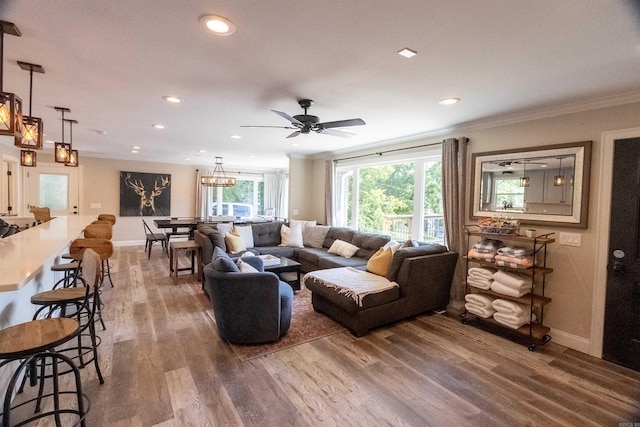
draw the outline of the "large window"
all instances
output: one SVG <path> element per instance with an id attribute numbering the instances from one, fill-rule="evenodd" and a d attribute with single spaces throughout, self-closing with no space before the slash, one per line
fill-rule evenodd
<path id="1" fill-rule="evenodd" d="M 362 231 L 390 234 L 396 240 L 416 239 L 423 241 L 444 242 L 444 226 L 442 204 L 441 155 L 439 150 L 420 157 L 398 158 L 384 162 L 364 162 L 337 166 L 334 193 L 336 225 L 352 227 Z"/>
<path id="2" fill-rule="evenodd" d="M 218 215 L 233 216 L 237 218 L 253 218 L 264 213 L 264 183 L 262 178 L 244 178 L 242 179 L 237 179 L 235 186 L 222 188 L 208 187 L 212 194 L 210 198 L 214 202 L 208 207 L 210 215 Z"/>

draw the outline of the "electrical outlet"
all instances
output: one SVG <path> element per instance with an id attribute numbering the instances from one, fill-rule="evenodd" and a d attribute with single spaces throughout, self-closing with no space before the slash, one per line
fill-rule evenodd
<path id="1" fill-rule="evenodd" d="M 559 244 L 562 245 L 572 246 L 579 247 L 581 246 L 581 234 L 575 233 L 565 233 L 561 232 L 560 234 L 559 232 Z"/>

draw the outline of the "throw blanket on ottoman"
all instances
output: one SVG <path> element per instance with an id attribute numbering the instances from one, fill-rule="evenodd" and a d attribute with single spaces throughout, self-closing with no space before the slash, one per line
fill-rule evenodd
<path id="1" fill-rule="evenodd" d="M 319 270 L 306 274 L 305 279 L 309 277 L 321 282 L 327 287 L 336 289 L 339 293 L 351 298 L 361 307 L 363 298 L 369 294 L 380 293 L 399 286 L 396 282 L 389 281 L 387 278 L 365 271 L 356 269 L 351 267 L 342 267 L 323 270 Z"/>

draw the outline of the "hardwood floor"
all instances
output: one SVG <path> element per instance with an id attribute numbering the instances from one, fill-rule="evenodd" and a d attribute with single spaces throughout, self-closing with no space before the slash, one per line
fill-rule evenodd
<path id="1" fill-rule="evenodd" d="M 92 426 L 420 426 L 613 425 L 640 421 L 640 374 L 552 343 L 546 349 L 536 352 L 443 315 L 423 316 L 378 330 L 358 340 L 348 333 L 340 333 L 242 363 L 227 344 L 218 338 L 215 326 L 206 313 L 210 303 L 198 292 L 199 286 L 181 278 L 176 287 L 168 276 L 168 258 L 156 247 L 148 261 L 142 247 L 119 247 L 111 261 L 115 287 L 104 286 L 106 331 L 101 331 L 100 361 L 106 384 L 99 385 L 93 368 L 83 368 L 84 386 L 92 404 L 87 423 Z"/>

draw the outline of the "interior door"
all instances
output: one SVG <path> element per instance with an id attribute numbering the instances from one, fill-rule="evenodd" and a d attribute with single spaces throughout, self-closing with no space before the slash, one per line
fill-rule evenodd
<path id="1" fill-rule="evenodd" d="M 611 206 L 609 253 L 605 315 L 603 358 L 636 370 L 640 371 L 640 137 L 615 141 Z"/>
<path id="2" fill-rule="evenodd" d="M 24 211 L 27 216 L 30 206 L 49 207 L 51 212 L 51 216 L 72 215 L 77 215 L 79 212 L 79 167 L 67 167 L 62 164 L 43 164 L 33 168 L 23 168 L 23 180 L 26 193 L 24 200 L 26 205 Z"/>

